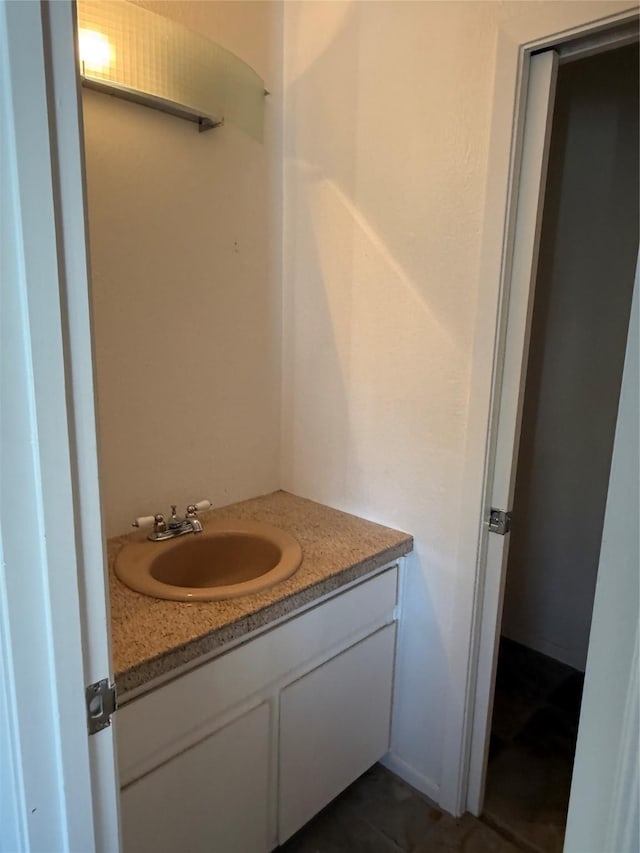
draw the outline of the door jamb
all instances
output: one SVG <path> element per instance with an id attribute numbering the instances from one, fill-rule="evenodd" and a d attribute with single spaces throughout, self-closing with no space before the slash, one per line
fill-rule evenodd
<path id="1" fill-rule="evenodd" d="M 0 770 L 0 785 L 13 787 L 7 830 L 16 849 L 95 850 L 91 771 L 86 721 L 80 596 L 78 588 L 78 556 L 69 418 L 60 291 L 63 279 L 59 265 L 59 239 L 50 115 L 43 6 L 38 3 L 4 3 L 0 8 L 2 87 L 0 105 L 6 130 L 0 152 L 3 179 L 2 288 L 2 451 L 0 601 L 0 654 L 4 673 L 2 708 L 10 717 L 3 745 L 11 757 Z"/>
<path id="2" fill-rule="evenodd" d="M 0 770 L 0 785 L 13 787 L 7 828 L 17 848 L 119 851 L 118 806 L 119 795 L 112 728 L 88 738 L 85 684 L 110 674 L 105 564 L 101 520 L 93 388 L 79 79 L 76 65 L 75 0 L 61 0 L 55 3 L 0 3 L 0 38 L 6 46 L 2 59 L 4 85 L 0 105 L 8 124 L 0 155 L 8 180 L 6 233 L 8 329 L 2 346 L 8 356 L 3 387 L 3 428 L 7 426 L 7 450 L 2 459 L 6 502 L 0 521 L 0 668 L 7 675 L 0 694 L 0 712 L 9 713 L 8 736 L 0 739 L 0 750 L 10 758 Z"/>
<path id="3" fill-rule="evenodd" d="M 473 737 L 482 632 L 496 631 L 497 624 L 487 625 L 485 599 L 488 503 L 495 457 L 495 439 L 503 367 L 513 242 L 530 56 L 533 51 L 547 49 L 637 19 L 637 6 L 624 2 L 600 2 L 585 4 L 567 4 L 559 10 L 543 8 L 535 15 L 514 20 L 500 28 L 498 35 L 492 122 L 476 327 L 472 367 L 464 481 L 466 485 L 461 508 L 458 559 L 458 586 L 454 610 L 454 626 L 464 626 L 464 631 L 457 630 L 453 648 L 452 682 L 465 688 L 453 691 L 448 704 L 440 804 L 456 815 L 468 810 L 477 814 L 481 809 L 483 780 L 472 778 L 471 761 L 473 750 L 484 749 L 484 738 Z"/>
<path id="4" fill-rule="evenodd" d="M 62 329 L 68 389 L 68 417 L 74 497 L 75 521 L 84 678 L 85 686 L 107 678 L 114 680 L 111 652 L 106 539 L 104 535 L 99 473 L 90 273 L 89 228 L 86 200 L 84 137 L 82 102 L 77 55 L 77 14 L 74 0 L 42 4 L 45 55 L 50 115 L 54 200 L 59 231 L 58 245 L 61 286 Z M 115 851 L 120 849 L 119 793 L 114 730 L 113 726 L 88 739 L 92 789 L 95 841 L 97 850 Z"/>

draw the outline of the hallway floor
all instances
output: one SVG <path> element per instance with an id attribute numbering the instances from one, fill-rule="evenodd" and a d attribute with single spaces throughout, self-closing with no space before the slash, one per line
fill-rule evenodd
<path id="1" fill-rule="evenodd" d="M 484 818 L 496 828 L 507 832 L 530 850 L 542 853 L 561 853 L 563 845 L 584 675 L 573 668 L 503 637 L 500 646 L 496 684 L 489 765 L 487 777 Z"/>
<path id="2" fill-rule="evenodd" d="M 518 853 L 560 853 L 562 848 L 582 688 L 583 675 L 573 669 L 503 638 L 501 644 L 484 815 L 479 819 L 468 814 L 457 820 L 439 810 L 433 803 L 380 765 L 375 765 L 278 850 L 282 853 Z"/>

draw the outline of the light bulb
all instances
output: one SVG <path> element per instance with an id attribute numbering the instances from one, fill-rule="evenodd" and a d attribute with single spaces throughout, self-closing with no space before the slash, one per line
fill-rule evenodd
<path id="1" fill-rule="evenodd" d="M 79 53 L 82 73 L 105 73 L 113 63 L 115 52 L 107 36 L 100 32 L 83 28 L 79 28 Z"/>

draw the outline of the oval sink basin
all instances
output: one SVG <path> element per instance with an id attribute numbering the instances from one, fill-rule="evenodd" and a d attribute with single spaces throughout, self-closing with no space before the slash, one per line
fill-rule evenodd
<path id="1" fill-rule="evenodd" d="M 187 601 L 224 599 L 250 594 L 264 590 L 291 576 L 301 566 L 302 552 L 299 543 L 288 533 L 265 523 L 249 521 L 214 521 L 206 524 L 204 531 L 159 542 L 135 542 L 125 545 L 116 556 L 115 571 L 117 577 L 134 590 L 158 598 Z"/>

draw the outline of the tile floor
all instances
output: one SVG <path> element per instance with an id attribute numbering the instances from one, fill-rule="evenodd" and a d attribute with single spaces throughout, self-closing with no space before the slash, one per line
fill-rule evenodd
<path id="1" fill-rule="evenodd" d="M 446 853 L 457 851 L 468 853 L 515 853 L 523 849 L 483 822 L 469 815 L 457 820 L 442 812 L 427 799 L 377 763 L 291 839 L 277 849 L 283 853 Z"/>
<path id="2" fill-rule="evenodd" d="M 518 853 L 556 853 L 562 846 L 582 684 L 582 674 L 503 638 L 501 645 L 485 808 L 481 820 L 469 815 L 455 820 L 379 764 L 374 766 L 278 850 L 282 853 Z"/>
<path id="3" fill-rule="evenodd" d="M 584 675 L 568 666 L 502 637 L 500 647 L 492 725 L 492 734 L 485 800 L 484 819 L 496 828 L 507 832 L 530 849 L 542 853 L 560 853 L 563 845 Z"/>

